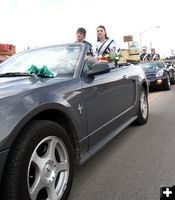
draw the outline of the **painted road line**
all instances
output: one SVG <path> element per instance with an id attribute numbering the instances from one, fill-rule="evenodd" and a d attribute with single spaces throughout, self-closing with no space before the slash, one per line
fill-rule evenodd
<path id="1" fill-rule="evenodd" d="M 151 102 L 155 99 L 161 95 L 161 92 L 157 93 L 152 93 L 148 95 L 148 101 Z"/>

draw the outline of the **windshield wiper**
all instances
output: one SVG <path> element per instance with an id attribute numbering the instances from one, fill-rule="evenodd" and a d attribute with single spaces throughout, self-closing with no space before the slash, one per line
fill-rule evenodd
<path id="1" fill-rule="evenodd" d="M 0 77 L 11 77 L 24 76 L 30 76 L 28 73 L 24 72 L 10 72 L 1 74 L 0 73 Z"/>
<path id="2" fill-rule="evenodd" d="M 0 74 L 0 78 L 3 77 L 13 77 L 26 76 L 31 76 L 35 79 L 38 80 L 38 78 L 36 74 L 34 73 L 30 74 L 25 72 L 7 72 L 9 73 Z"/>

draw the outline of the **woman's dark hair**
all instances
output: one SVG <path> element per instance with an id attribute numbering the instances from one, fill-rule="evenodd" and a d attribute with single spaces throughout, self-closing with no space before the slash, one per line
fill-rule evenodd
<path id="1" fill-rule="evenodd" d="M 100 25 L 97 27 L 98 28 L 96 29 L 101 28 L 106 32 L 106 30 L 105 26 L 101 25 Z M 107 33 L 105 33 L 105 39 L 108 39 Z M 100 41 L 99 37 L 97 37 L 97 41 Z"/>

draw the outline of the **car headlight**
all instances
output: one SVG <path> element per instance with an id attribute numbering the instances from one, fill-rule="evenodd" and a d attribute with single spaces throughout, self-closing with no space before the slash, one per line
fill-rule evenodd
<path id="1" fill-rule="evenodd" d="M 163 76 L 164 71 L 165 70 L 161 69 L 156 73 L 156 77 L 158 77 Z"/>

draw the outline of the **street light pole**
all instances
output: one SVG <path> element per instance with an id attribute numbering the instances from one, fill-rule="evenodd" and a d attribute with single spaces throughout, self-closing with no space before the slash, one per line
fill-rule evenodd
<path id="1" fill-rule="evenodd" d="M 142 35 L 146 32 L 155 28 L 161 28 L 158 26 L 152 26 L 154 27 L 150 27 L 145 30 L 144 31 L 140 33 L 140 47 L 142 51 Z"/>

